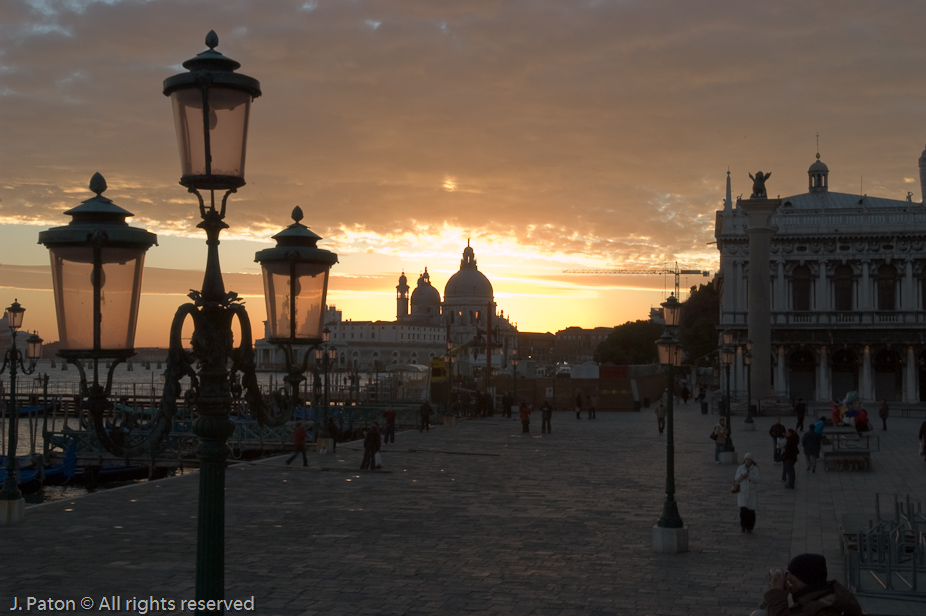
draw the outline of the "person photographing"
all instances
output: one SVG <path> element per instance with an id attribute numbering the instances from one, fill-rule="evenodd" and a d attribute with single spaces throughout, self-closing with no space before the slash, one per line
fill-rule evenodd
<path id="1" fill-rule="evenodd" d="M 852 592 L 834 580 L 827 580 L 826 558 L 822 555 L 806 553 L 796 556 L 790 562 L 786 570 L 774 569 L 769 571 L 768 588 L 764 595 L 763 610 L 753 612 L 752 616 L 784 616 L 788 615 L 841 616 L 861 616 L 864 612 Z M 789 607 L 788 598 L 790 593 L 793 605 Z"/>

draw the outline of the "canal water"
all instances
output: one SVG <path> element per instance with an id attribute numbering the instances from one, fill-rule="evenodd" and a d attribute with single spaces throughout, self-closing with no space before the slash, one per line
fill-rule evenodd
<path id="1" fill-rule="evenodd" d="M 32 395 L 40 403 L 43 399 L 45 374 L 48 378 L 47 396 L 50 402 L 61 396 L 72 397 L 80 392 L 80 373 L 76 367 L 60 360 L 43 359 L 38 362 L 32 375 L 17 374 L 16 390 L 18 395 Z M 113 397 L 152 396 L 159 399 L 162 386 L 161 376 L 165 366 L 154 361 L 149 365 L 136 362 L 117 365 L 114 371 L 112 393 Z M 43 450 L 42 431 L 43 415 L 19 416 L 17 428 L 17 456 L 41 454 Z M 109 489 L 144 480 L 104 483 L 99 488 L 88 488 L 82 485 L 45 486 L 38 492 L 24 495 L 27 505 L 79 497 L 97 489 Z M 2 408 L 0 430 L 0 455 L 6 456 L 8 448 L 8 435 L 7 412 L 9 396 L 9 374 L 5 373 L 0 379 L 0 398 Z M 282 383 L 282 374 L 260 373 L 257 379 L 262 388 L 277 387 Z M 57 417 L 49 420 L 49 430 L 60 430 L 64 425 L 64 418 Z M 102 363 L 99 368 L 99 379 L 105 382 L 107 369 Z M 73 428 L 77 427 L 77 418 L 69 417 L 68 424 Z M 196 469 L 177 470 L 175 474 L 195 473 Z M 92 380 L 92 368 L 88 365 L 86 369 L 86 377 Z M 184 378 L 183 385 L 188 386 L 190 381 Z"/>

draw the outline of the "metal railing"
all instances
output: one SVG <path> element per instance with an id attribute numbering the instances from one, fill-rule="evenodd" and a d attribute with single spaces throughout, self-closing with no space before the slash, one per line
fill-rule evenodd
<path id="1" fill-rule="evenodd" d="M 845 579 L 851 588 L 858 594 L 885 598 L 921 601 L 926 599 L 926 518 L 922 503 L 911 503 L 909 494 L 902 502 L 898 495 L 894 495 L 894 515 L 888 518 L 882 517 L 880 509 L 880 495 L 875 494 L 876 518 L 867 520 L 867 528 L 858 528 L 865 523 L 844 515 L 841 527 Z"/>

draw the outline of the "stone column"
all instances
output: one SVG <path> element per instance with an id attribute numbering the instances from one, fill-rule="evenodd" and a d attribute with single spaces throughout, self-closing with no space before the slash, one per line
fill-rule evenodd
<path id="1" fill-rule="evenodd" d="M 870 348 L 867 344 L 864 348 L 863 356 L 862 375 L 859 394 L 862 401 L 871 401 L 874 397 L 872 375 L 872 369 Z"/>
<path id="2" fill-rule="evenodd" d="M 904 402 L 913 403 L 917 402 L 916 393 L 916 379 L 917 373 L 916 369 L 917 365 L 915 359 L 914 348 L 912 345 L 907 347 L 905 367 L 905 380 L 904 394 L 903 398 Z"/>
<path id="3" fill-rule="evenodd" d="M 859 293 L 859 309 L 865 311 L 871 310 L 872 306 L 872 300 L 869 269 L 870 262 L 864 259 L 861 263 L 861 279 Z"/>
<path id="4" fill-rule="evenodd" d="M 771 396 L 771 328 L 770 249 L 772 232 L 771 217 L 781 203 L 780 199 L 752 198 L 738 201 L 737 207 L 747 214 L 747 233 L 749 248 L 749 274 L 747 303 L 748 319 L 748 334 L 753 343 L 753 364 L 751 373 L 752 391 L 756 400 Z"/>
<path id="5" fill-rule="evenodd" d="M 828 359 L 828 348 L 824 345 L 820 347 L 818 371 L 817 394 L 817 400 L 829 402 L 832 400 L 829 389 L 828 374 L 829 374 Z"/>
<path id="6" fill-rule="evenodd" d="M 777 396 L 786 396 L 788 386 L 786 368 L 786 349 L 784 345 L 779 345 L 777 349 L 776 377 L 775 382 L 775 392 Z"/>

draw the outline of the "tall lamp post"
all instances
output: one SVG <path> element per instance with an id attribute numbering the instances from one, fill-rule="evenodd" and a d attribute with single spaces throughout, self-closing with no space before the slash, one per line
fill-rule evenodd
<path id="1" fill-rule="evenodd" d="M 753 359 L 752 352 L 752 340 L 747 340 L 745 344 L 746 351 L 743 357 L 743 359 L 746 369 L 747 395 L 747 416 L 745 422 L 747 424 L 754 424 L 754 411 L 751 399 L 751 367 Z"/>
<path id="2" fill-rule="evenodd" d="M 517 370 L 519 362 L 519 358 L 517 354 L 517 347 L 512 350 L 512 360 L 511 360 L 513 368 L 512 371 L 513 380 L 512 387 L 512 396 L 515 401 L 517 400 Z"/>
<path id="3" fill-rule="evenodd" d="M 23 361 L 23 356 L 16 344 L 17 334 L 22 325 L 25 309 L 14 299 L 13 304 L 6 309 L 7 324 L 11 332 L 11 348 L 5 352 L 3 363 L 0 367 L 0 375 L 9 367 L 10 373 L 10 382 L 9 403 L 7 407 L 8 435 L 6 465 L 6 474 L 0 494 L 0 524 L 5 525 L 21 521 L 24 516 L 24 502 L 18 486 L 16 455 L 18 435 L 18 412 L 16 404 L 16 383 L 17 369 L 27 376 L 34 372 L 36 363 L 41 354 L 42 339 L 34 332 L 27 340 L 26 358 L 30 361 L 28 368 Z"/>
<path id="4" fill-rule="evenodd" d="M 315 348 L 315 356 L 316 362 L 322 364 L 323 374 L 323 396 L 322 407 L 323 411 L 322 418 L 321 427 L 317 430 L 317 434 L 321 434 L 324 438 L 328 438 L 327 424 L 330 401 L 329 400 L 329 361 L 333 361 L 336 357 L 336 347 L 329 346 L 330 340 L 330 331 L 326 326 L 322 333 L 322 345 Z"/>
<path id="5" fill-rule="evenodd" d="M 654 551 L 665 553 L 679 553 L 688 551 L 687 530 L 679 513 L 675 497 L 674 446 L 674 369 L 681 365 L 682 348 L 673 334 L 678 324 L 681 306 L 673 293 L 662 305 L 666 329 L 661 337 L 656 342 L 660 364 L 666 368 L 666 388 L 667 394 L 666 411 L 667 427 L 666 464 L 666 494 L 662 513 L 654 529 L 653 543 Z"/>
<path id="6" fill-rule="evenodd" d="M 735 355 L 735 348 L 733 344 L 735 333 L 730 330 L 723 330 L 722 335 L 723 345 L 721 351 L 721 359 L 724 366 L 726 379 L 725 410 L 725 421 L 728 432 L 726 451 L 730 452 L 735 451 L 732 439 L 731 410 L 730 377 L 731 367 L 734 361 Z"/>
<path id="7" fill-rule="evenodd" d="M 453 409 L 452 405 L 453 401 L 453 356 L 452 354 L 453 344 L 452 340 L 448 338 L 446 345 L 446 358 L 448 365 L 448 394 L 447 405 L 445 415 L 453 415 Z"/>
<path id="8" fill-rule="evenodd" d="M 157 414 L 138 432 L 112 417 L 109 431 L 102 415 L 113 407 L 108 400 L 115 365 L 132 356 L 145 251 L 157 241 L 154 235 L 124 223 L 129 213 L 102 196 L 107 184 L 98 173 L 91 180 L 91 190 L 98 195 L 69 211 L 71 224 L 41 232 L 38 240 L 49 248 L 62 357 L 78 366 L 81 376 L 82 407 L 89 410 L 98 440 L 107 451 L 120 457 L 154 454 L 173 425 L 177 398 L 181 396 L 181 377 L 190 377 L 200 464 L 195 598 L 207 606 L 224 598 L 225 468 L 230 434 L 231 386 L 243 374 L 242 385 L 250 408 L 264 425 L 279 426 L 291 420 L 295 397 L 268 405 L 259 392 L 249 317 L 237 293 L 225 291 L 218 255 L 219 235 L 228 226 L 224 221 L 227 198 L 245 184 L 244 169 L 250 102 L 261 94 L 258 81 L 234 72 L 240 65 L 215 50 L 219 38 L 211 31 L 205 39 L 209 49 L 182 64 L 189 71 L 166 79 L 163 93 L 171 98 L 182 167 L 180 183 L 199 199 L 200 227 L 206 232 L 207 256 L 202 289 L 188 294 L 193 301 L 177 309 L 172 323 L 164 389 Z M 276 344 L 319 343 L 329 269 L 337 255 L 315 248 L 317 237 L 300 224 L 301 212 L 297 207 L 293 216 L 295 223 L 276 236 L 277 247 L 257 254 L 263 268 L 270 336 Z M 183 325 L 188 317 L 194 322 L 190 350 L 182 344 Z M 112 359 L 105 387 L 99 383 L 98 365 L 101 359 Z M 88 387 L 80 359 L 93 360 L 93 383 Z M 237 318 L 241 344 L 234 348 L 232 324 Z M 222 614 L 222 608 L 197 610 L 197 614 Z M 217 208 L 216 191 L 226 191 Z M 117 444 L 108 433 L 124 434 Z M 209 191 L 208 203 L 200 191 Z"/>

